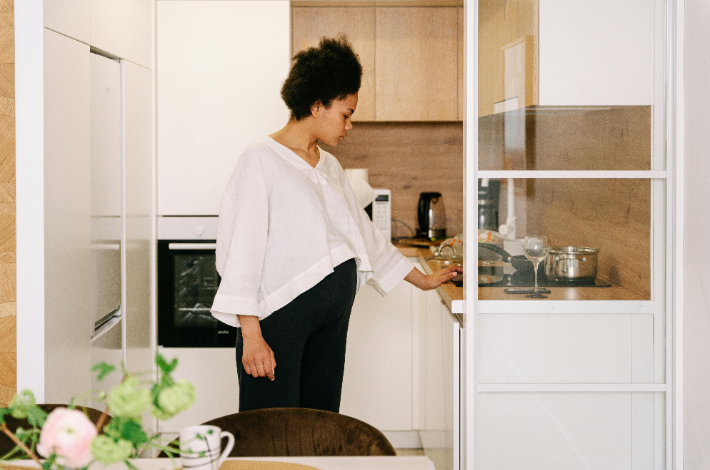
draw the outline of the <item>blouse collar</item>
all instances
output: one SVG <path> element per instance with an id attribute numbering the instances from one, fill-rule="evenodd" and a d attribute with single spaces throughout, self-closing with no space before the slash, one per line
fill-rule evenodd
<path id="1" fill-rule="evenodd" d="M 305 171 L 310 170 L 317 169 L 321 170 L 324 163 L 324 151 L 318 147 L 319 153 L 319 160 L 315 167 L 313 167 L 301 157 L 289 148 L 279 143 L 269 136 L 267 135 L 264 141 L 281 156 L 296 167 Z"/>

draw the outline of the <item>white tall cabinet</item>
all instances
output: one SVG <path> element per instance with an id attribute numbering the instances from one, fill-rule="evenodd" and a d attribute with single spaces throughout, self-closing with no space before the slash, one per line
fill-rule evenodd
<path id="1" fill-rule="evenodd" d="M 240 154 L 248 144 L 276 131 L 286 124 L 289 114 L 280 96 L 280 90 L 290 68 L 290 17 L 289 2 L 285 0 L 265 1 L 181 1 L 158 1 L 157 61 L 158 151 L 158 216 L 217 215 L 223 191 Z"/>
<path id="2" fill-rule="evenodd" d="M 76 0 L 28 0 L 15 3 L 17 171 L 17 389 L 30 388 L 40 403 L 65 403 L 91 389 L 91 360 L 108 357 L 119 360 L 127 357 L 130 370 L 151 370 L 150 255 L 154 212 L 152 204 L 153 173 L 152 88 L 151 68 L 154 0 L 104 1 Z M 121 283 L 121 316 L 109 333 L 92 344 L 94 317 L 92 313 L 92 244 L 96 250 L 120 250 L 120 271 L 94 284 Z M 126 328 L 143 333 L 135 336 L 142 354 L 125 354 Z M 105 357 L 99 350 L 112 351 Z"/>

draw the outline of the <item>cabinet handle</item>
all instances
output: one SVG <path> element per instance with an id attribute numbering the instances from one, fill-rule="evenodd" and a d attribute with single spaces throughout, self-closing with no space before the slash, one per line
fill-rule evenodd
<path id="1" fill-rule="evenodd" d="M 168 243 L 168 250 L 216 250 L 216 243 Z"/>

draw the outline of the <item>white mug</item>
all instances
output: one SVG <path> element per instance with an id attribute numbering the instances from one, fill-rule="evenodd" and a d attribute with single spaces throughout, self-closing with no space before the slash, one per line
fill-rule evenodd
<path id="1" fill-rule="evenodd" d="M 221 431 L 220 427 L 204 425 L 183 428 L 180 432 L 180 456 L 183 469 L 200 470 L 218 470 L 220 466 L 232 450 L 235 442 L 234 437 L 230 432 Z M 220 453 L 222 437 L 227 437 L 228 441 L 226 448 Z"/>

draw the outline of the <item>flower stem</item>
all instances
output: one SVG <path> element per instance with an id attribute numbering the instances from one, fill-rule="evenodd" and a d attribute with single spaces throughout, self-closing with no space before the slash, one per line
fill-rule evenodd
<path id="1" fill-rule="evenodd" d="M 109 411 L 109 407 L 107 405 L 106 407 L 98 420 L 96 426 L 97 432 L 99 435 L 102 431 L 103 426 L 105 422 Z"/>
<path id="2" fill-rule="evenodd" d="M 5 434 L 19 447 L 31 458 L 41 466 L 43 466 L 36 454 L 33 452 L 22 442 L 8 429 L 6 424 L 2 423 L 0 426 L 0 430 Z"/>

